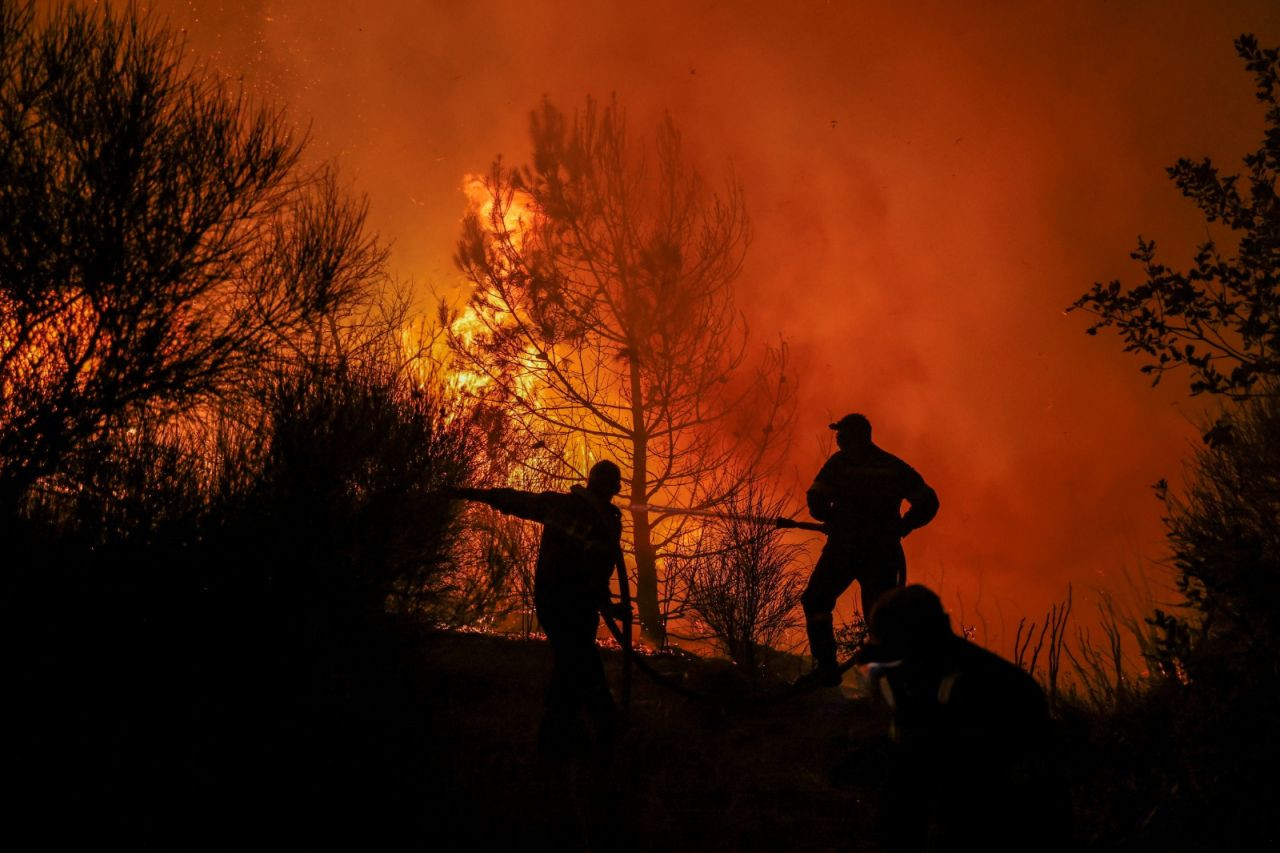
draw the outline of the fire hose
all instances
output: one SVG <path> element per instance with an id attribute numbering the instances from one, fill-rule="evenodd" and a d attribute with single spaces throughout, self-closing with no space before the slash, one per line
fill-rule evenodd
<path id="1" fill-rule="evenodd" d="M 649 665 L 642 656 L 636 655 L 632 642 L 632 619 L 629 614 L 620 624 L 607 610 L 602 609 L 601 614 L 608 630 L 623 650 L 622 702 L 624 721 L 630 714 L 630 669 L 632 664 L 659 686 L 690 699 L 714 703 L 723 707 L 731 704 L 726 698 L 687 687 Z M 795 697 L 816 689 L 822 685 L 817 681 L 804 684 L 793 684 L 774 695 L 757 698 L 749 701 L 733 703 L 740 707 L 762 707 Z M 860 662 L 856 655 L 838 664 L 836 672 L 842 675 Z"/>
<path id="2" fill-rule="evenodd" d="M 723 520 L 733 520 L 785 529 L 802 529 L 825 533 L 828 532 L 826 526 L 819 523 L 799 521 L 791 518 L 748 515 L 728 513 L 706 510 L 647 504 L 631 504 L 623 508 L 627 510 L 652 512 L 670 515 L 682 515 Z"/>
<path id="3" fill-rule="evenodd" d="M 723 697 L 695 690 L 677 682 L 651 666 L 635 652 L 633 640 L 633 618 L 631 614 L 629 585 L 624 564 L 619 558 L 617 568 L 621 603 L 625 605 L 625 616 L 620 622 L 607 610 L 602 607 L 601 612 L 606 627 L 623 650 L 623 661 L 621 691 L 624 720 L 630 713 L 631 672 L 633 665 L 660 686 L 687 698 L 724 705 L 728 704 Z M 741 515 L 675 507 L 644 504 L 634 504 L 624 508 L 635 511 L 648 511 L 729 520 L 735 520 L 783 529 L 803 529 L 826 533 L 828 529 L 822 524 L 799 521 L 791 518 Z M 773 696 L 759 698 L 742 704 L 750 706 L 764 706 L 800 695 L 821 686 L 817 681 L 807 684 L 794 684 Z M 837 672 L 841 675 L 860 662 L 856 655 L 838 665 Z"/>
<path id="4" fill-rule="evenodd" d="M 658 685 L 687 698 L 727 705 L 726 698 L 691 689 L 674 681 L 668 676 L 655 669 L 635 653 L 633 638 L 633 622 L 629 584 L 624 563 L 619 553 L 616 563 L 619 586 L 619 603 L 624 605 L 625 616 L 620 624 L 606 606 L 599 609 L 608 629 L 623 650 L 623 661 L 621 690 L 624 721 L 629 714 L 631 694 L 632 667 L 639 669 Z M 650 511 L 658 513 L 740 521 L 783 529 L 802 529 L 828 533 L 827 528 L 822 524 L 799 521 L 792 518 L 742 515 L 705 510 L 646 504 L 633 504 L 624 508 L 633 511 Z M 815 684 L 796 684 L 772 697 L 766 697 L 744 704 L 751 705 L 765 705 L 805 693 L 821 685 Z M 842 674 L 858 662 L 856 657 L 840 664 L 837 671 Z"/>

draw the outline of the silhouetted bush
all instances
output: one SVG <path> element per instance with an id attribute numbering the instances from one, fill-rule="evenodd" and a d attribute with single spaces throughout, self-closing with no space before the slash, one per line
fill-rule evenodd
<path id="1" fill-rule="evenodd" d="M 1105 645 L 1097 650 L 1083 632 L 1061 648 L 1079 677 L 1057 695 L 1056 710 L 1063 723 L 1074 786 L 1080 839 L 1086 849 L 1164 849 L 1217 851 L 1225 844 L 1243 849 L 1263 846 L 1275 835 L 1268 796 L 1280 746 L 1273 722 L 1280 713 L 1280 695 L 1274 687 L 1280 663 L 1275 611 L 1280 572 L 1280 400 L 1266 383 L 1254 387 L 1259 393 L 1221 415 L 1190 463 L 1187 487 L 1180 496 L 1159 488 L 1167 508 L 1166 526 L 1183 607 L 1155 611 L 1145 623 L 1118 615 L 1108 599 L 1102 611 Z M 1144 673 L 1121 664 L 1121 632 L 1132 633 L 1148 667 Z M 1062 635 L 1054 622 L 1050 647 Z"/>
<path id="2" fill-rule="evenodd" d="M 436 402 L 396 375 L 374 367 L 330 366 L 296 370 L 282 376 L 265 392 L 259 421 L 134 427 L 92 447 L 64 477 L 46 479 L 10 528 L 17 555 L 14 573 L 30 582 L 18 597 L 30 611 L 16 620 L 27 653 L 18 670 L 16 691 L 31 740 L 32 793 L 51 805 L 105 815 L 106 827 L 131 832 L 197 819 L 219 838 L 231 837 L 252 819 L 282 826 L 305 811 L 337 807 L 337 799 L 376 809 L 414 791 L 413 668 L 424 617 L 451 604 L 443 578 L 455 520 L 440 491 L 466 477 L 472 457 L 468 422 L 445 417 Z"/>
<path id="3" fill-rule="evenodd" d="M 454 532 L 450 505 L 440 490 L 468 479 L 472 453 L 466 422 L 448 420 L 436 401 L 403 380 L 374 368 L 312 368 L 284 378 L 271 389 L 268 402 L 272 432 L 258 481 L 246 507 L 247 541 L 260 541 L 273 568 L 271 583 L 282 595 L 327 598 L 357 618 L 382 617 L 393 595 L 405 610 L 428 613 L 441 602 L 437 579 L 445 566 Z"/>
<path id="4" fill-rule="evenodd" d="M 0 385 L 0 508 L 9 513 L 33 484 L 64 469 L 70 458 L 133 420 L 240 400 L 247 383 L 271 361 L 332 349 L 332 334 L 351 323 L 375 319 L 366 312 L 368 296 L 383 284 L 385 251 L 364 231 L 364 208 L 337 193 L 331 172 L 300 167 L 302 144 L 281 112 L 260 107 L 184 56 L 181 39 L 135 7 L 86 9 L 69 3 L 37 17 L 30 3 L 5 3 L 0 9 Z"/>
<path id="5" fill-rule="evenodd" d="M 1158 380 L 1169 370 L 1186 370 L 1192 394 L 1207 392 L 1236 401 L 1204 435 L 1206 446 L 1195 455 L 1185 496 L 1170 495 L 1162 482 L 1157 489 L 1167 503 L 1166 526 L 1184 609 L 1152 613 L 1153 641 L 1143 648 L 1153 669 L 1145 691 L 1134 692 L 1117 681 L 1110 709 L 1064 703 L 1062 711 L 1075 725 L 1082 747 L 1075 755 L 1096 765 L 1078 787 L 1083 812 L 1091 817 L 1094 831 L 1082 833 L 1091 846 L 1106 849 L 1259 849 L 1276 841 L 1267 795 L 1280 749 L 1273 722 L 1280 710 L 1280 652 L 1276 608 L 1280 585 L 1280 299 L 1280 203 L 1275 190 L 1280 164 L 1280 49 L 1260 47 L 1254 36 L 1242 35 L 1235 48 L 1253 78 L 1266 126 L 1260 145 L 1244 157 L 1245 173 L 1223 176 L 1210 160 L 1181 159 L 1167 170 L 1181 192 L 1197 205 L 1209 226 L 1226 233 L 1223 241 L 1208 240 L 1196 248 L 1189 271 L 1174 270 L 1158 260 L 1154 241 L 1140 239 L 1133 257 L 1143 265 L 1146 281 L 1133 288 L 1098 283 L 1073 305 L 1098 317 L 1088 333 L 1114 327 L 1128 350 L 1148 359 L 1141 369 Z"/>
<path id="6" fill-rule="evenodd" d="M 1193 460 L 1185 496 L 1167 496 L 1167 525 L 1179 590 L 1185 594 L 1188 609 L 1175 613 L 1157 611 L 1152 621 L 1161 639 L 1150 657 L 1159 679 L 1153 689 L 1115 708 L 1090 736 L 1110 767 L 1102 778 L 1123 781 L 1130 791 L 1121 799 L 1111 790 L 1094 805 L 1100 814 L 1112 816 L 1111 827 L 1154 849 L 1217 850 L 1226 836 L 1249 847 L 1275 837 L 1268 796 L 1280 751 L 1274 721 L 1280 714 L 1280 693 L 1274 688 L 1280 671 L 1280 638 L 1276 608 L 1280 580 L 1280 400 L 1271 383 L 1263 383 L 1257 396 L 1222 415 Z"/>
<path id="7" fill-rule="evenodd" d="M 1280 676 L 1280 616 L 1275 605 L 1280 598 L 1280 387 L 1269 386 L 1270 393 L 1245 403 L 1221 417 L 1191 464 L 1191 481 L 1184 497 L 1167 495 L 1169 535 L 1178 576 L 1178 587 L 1196 613 L 1193 619 L 1175 620 L 1170 614 L 1159 614 L 1158 622 L 1167 631 L 1162 662 L 1170 675 L 1183 680 L 1219 682 L 1223 673 L 1250 673 L 1250 679 L 1273 680 Z"/>
<path id="8" fill-rule="evenodd" d="M 685 605 L 694 615 L 693 628 L 704 627 L 706 637 L 711 639 L 752 678 L 758 677 L 771 649 L 801 623 L 795 611 L 804 581 L 791 565 L 802 550 L 797 544 L 785 541 L 772 521 L 783 514 L 784 500 L 765 493 L 760 485 L 748 480 L 723 504 L 725 515 L 713 521 L 704 529 L 694 556 L 676 561 L 673 573 L 685 583 Z"/>

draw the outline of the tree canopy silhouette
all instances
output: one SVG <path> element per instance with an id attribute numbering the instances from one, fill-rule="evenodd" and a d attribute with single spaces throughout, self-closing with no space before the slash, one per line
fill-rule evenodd
<path id="1" fill-rule="evenodd" d="M 531 116 L 532 164 L 513 169 L 497 161 L 483 183 L 492 202 L 466 219 L 455 262 L 474 286 L 467 329 L 452 336 L 453 349 L 467 369 L 487 379 L 479 393 L 504 406 L 549 450 L 546 459 L 527 462 L 582 476 L 593 458 L 613 458 L 627 474 L 623 495 L 635 507 L 658 501 L 705 507 L 723 497 L 723 479 L 708 476 L 736 458 L 749 464 L 764 457 L 783 431 L 791 397 L 780 350 L 752 366 L 745 323 L 735 306 L 733 288 L 751 235 L 740 184 L 731 180 L 720 194 L 712 191 L 686 159 L 678 130 L 668 116 L 659 126 L 651 148 L 633 146 L 620 105 L 590 100 L 570 117 L 546 101 Z M 649 635 L 662 635 L 663 616 L 658 590 L 658 558 L 674 546 L 678 527 L 642 508 L 631 511 L 640 619 Z"/>
<path id="2" fill-rule="evenodd" d="M 364 206 L 344 199 L 325 170 L 307 172 L 299 165 L 303 144 L 280 111 L 259 107 L 211 73 L 187 62 L 180 39 L 140 13 L 61 6 L 38 20 L 31 4 L 5 3 L 0 9 L 0 387 L 0 506 L 10 507 L 31 485 L 127 416 L 146 410 L 171 413 L 241 393 L 246 375 L 262 368 L 265 360 L 330 335 L 342 317 L 382 276 L 383 251 L 363 229 Z"/>
<path id="3" fill-rule="evenodd" d="M 1280 375 L 1280 202 L 1275 191 L 1280 168 L 1280 103 L 1276 102 L 1280 80 L 1280 50 L 1259 48 L 1256 38 L 1245 34 L 1236 41 L 1235 48 L 1256 80 L 1256 97 L 1266 108 L 1266 130 L 1260 147 L 1243 158 L 1247 173 L 1222 176 L 1208 157 L 1198 162 L 1184 157 L 1167 170 L 1182 194 L 1196 203 L 1209 224 L 1220 223 L 1230 229 L 1228 247 L 1210 239 L 1199 246 L 1187 271 L 1170 268 L 1157 259 L 1155 240 L 1140 239 L 1132 257 L 1143 265 L 1146 282 L 1126 289 L 1119 281 L 1096 285 L 1070 306 L 1094 314 L 1098 319 L 1087 331 L 1093 335 L 1101 328 L 1114 328 L 1125 342 L 1125 350 L 1143 355 L 1147 360 L 1140 370 L 1153 375 L 1155 384 L 1171 369 L 1188 369 L 1192 394 L 1207 392 L 1238 399 L 1275 391 L 1274 379 Z"/>
<path id="4" fill-rule="evenodd" d="M 1128 349 L 1148 357 L 1142 369 L 1159 379 L 1168 370 L 1187 368 L 1192 392 L 1220 395 L 1228 401 L 1189 464 L 1187 487 L 1178 495 L 1161 480 L 1156 491 L 1167 507 L 1165 523 L 1177 588 L 1184 597 L 1178 612 L 1155 611 L 1149 620 L 1158 631 L 1148 659 L 1165 677 L 1137 717 L 1144 731 L 1165 731 L 1161 743 L 1174 745 L 1168 767 L 1153 776 L 1164 816 L 1141 832 L 1151 838 L 1169 837 L 1190 848 L 1213 847 L 1225 824 L 1240 838 L 1267 837 L 1274 831 L 1257 797 L 1271 782 L 1280 745 L 1269 722 L 1280 712 L 1273 684 L 1280 671 L 1280 634 L 1275 605 L 1280 589 L 1280 289 L 1280 203 L 1275 192 L 1280 168 L 1280 49 L 1260 49 L 1253 36 L 1240 36 L 1235 47 L 1256 81 L 1258 99 L 1266 106 L 1266 128 L 1260 148 L 1245 157 L 1247 192 L 1238 175 L 1222 177 L 1210 161 L 1180 160 L 1168 171 L 1184 194 L 1196 202 L 1208 222 L 1226 225 L 1235 244 L 1230 254 L 1210 240 L 1198 248 L 1190 271 L 1175 271 L 1156 261 L 1154 242 L 1141 240 L 1134 256 L 1144 264 L 1149 281 L 1133 289 L 1098 284 L 1074 304 L 1100 318 L 1088 331 L 1114 326 Z M 1229 727 L 1210 722 L 1230 718 Z"/>

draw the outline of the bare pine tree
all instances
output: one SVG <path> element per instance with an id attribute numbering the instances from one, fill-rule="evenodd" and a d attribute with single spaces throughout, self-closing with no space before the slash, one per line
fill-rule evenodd
<path id="1" fill-rule="evenodd" d="M 642 626 L 652 638 L 664 634 L 658 567 L 660 557 L 678 548 L 681 526 L 644 508 L 656 502 L 708 507 L 725 497 L 719 478 L 708 477 L 735 460 L 749 467 L 768 455 L 785 429 L 791 395 L 780 350 L 752 366 L 745 326 L 732 292 L 751 235 L 739 184 L 730 181 L 721 195 L 711 191 L 685 158 L 677 129 L 668 117 L 659 127 L 651 150 L 633 147 L 620 106 L 590 101 L 570 118 L 546 101 L 532 116 L 533 164 L 514 170 L 496 161 L 485 182 L 493 204 L 466 219 L 455 262 L 473 284 L 468 332 L 453 335 L 452 346 L 466 368 L 488 381 L 481 393 L 506 407 L 547 452 L 526 462 L 560 476 L 564 465 L 579 478 L 595 457 L 613 458 L 624 469 L 637 571 L 637 598 Z"/>
<path id="2" fill-rule="evenodd" d="M 789 632 L 803 624 L 796 610 L 804 584 L 803 576 L 791 569 L 803 546 L 786 540 L 771 520 L 784 514 L 785 499 L 771 496 L 761 483 L 744 477 L 726 502 L 724 516 L 704 529 L 700 549 L 677 570 L 686 587 L 685 601 L 703 630 L 698 639 L 714 639 L 733 661 L 754 675 L 764 663 L 760 651 L 779 646 Z"/>

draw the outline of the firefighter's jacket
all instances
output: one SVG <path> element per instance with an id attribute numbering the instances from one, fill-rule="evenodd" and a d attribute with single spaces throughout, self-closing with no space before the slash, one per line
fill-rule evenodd
<path id="1" fill-rule="evenodd" d="M 928 523 L 937 513 L 939 505 L 936 493 L 909 464 L 871 443 L 862 451 L 839 450 L 829 458 L 820 470 L 806 496 L 811 516 L 826 523 L 831 538 L 901 538 L 912 530 Z M 900 512 L 904 499 L 910 506 L 905 515 Z"/>
<path id="2" fill-rule="evenodd" d="M 541 620 L 558 613 L 583 613 L 610 604 L 610 577 L 615 567 L 621 564 L 622 515 L 619 508 L 579 485 L 574 485 L 569 492 L 529 492 L 506 488 L 459 490 L 460 496 L 486 503 L 504 513 L 541 523 L 543 527 L 535 573 L 535 602 Z"/>
<path id="3" fill-rule="evenodd" d="M 909 655 L 907 659 L 872 665 L 871 679 L 894 712 L 893 733 L 898 741 L 927 743 L 932 748 L 970 749 L 974 754 L 986 752 L 989 760 L 996 755 L 1005 756 L 1042 746 L 1051 722 L 1043 690 L 1029 674 L 1016 665 L 987 650 L 958 636 L 950 635 L 920 651 Z"/>
<path id="4" fill-rule="evenodd" d="M 902 849 L 959 850 L 1028 849 L 1052 851 L 1071 849 L 1071 799 L 1062 775 L 1045 694 L 1031 676 L 1009 661 L 954 635 L 903 660 L 872 666 L 871 683 L 893 709 L 896 777 L 884 795 L 891 811 L 911 821 L 911 827 L 900 828 Z"/>

